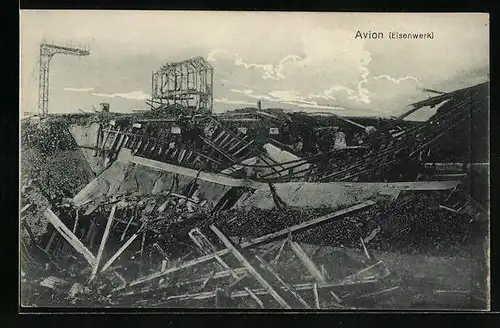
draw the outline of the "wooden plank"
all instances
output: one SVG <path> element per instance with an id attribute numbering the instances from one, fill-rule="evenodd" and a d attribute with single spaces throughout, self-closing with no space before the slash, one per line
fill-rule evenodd
<path id="1" fill-rule="evenodd" d="M 44 212 L 44 215 L 54 227 L 63 237 L 78 253 L 82 254 L 91 266 L 94 267 L 96 259 L 94 256 L 83 244 L 65 225 L 51 210 L 47 208 Z"/>
<path id="2" fill-rule="evenodd" d="M 399 289 L 399 286 L 395 286 L 384 290 L 379 291 L 365 294 L 358 296 L 357 299 L 365 298 L 370 297 L 386 294 L 396 290 Z"/>
<path id="3" fill-rule="evenodd" d="M 104 233 L 99 247 L 97 256 L 93 270 L 91 276 L 90 281 L 92 281 L 95 277 L 97 273 L 99 266 L 100 260 L 102 256 L 108 237 L 114 217 L 114 215 L 116 210 L 116 206 L 115 204 L 112 208 L 108 218 Z"/>
<path id="4" fill-rule="evenodd" d="M 211 225 L 210 228 L 225 245 L 238 260 L 248 269 L 250 274 L 260 283 L 283 308 L 292 309 L 286 302 L 273 288 L 253 267 L 245 258 L 224 235 L 220 230 L 213 225 Z"/>
<path id="5" fill-rule="evenodd" d="M 102 149 L 99 149 L 98 155 L 100 156 L 101 155 L 104 153 L 105 147 L 111 132 L 113 132 L 112 131 L 111 127 L 108 127 L 107 131 L 106 129 L 106 134 L 103 139 L 102 145 Z M 97 145 L 97 148 L 99 148 L 99 145 Z"/>
<path id="6" fill-rule="evenodd" d="M 341 280 L 342 283 L 357 282 L 362 281 L 364 280 L 362 275 L 361 274 L 373 268 L 383 264 L 383 261 L 381 260 L 377 262 L 353 274 Z"/>
<path id="7" fill-rule="evenodd" d="M 230 253 L 229 249 L 225 249 L 215 253 L 207 255 L 188 261 L 177 267 L 169 268 L 167 270 L 153 273 L 149 275 L 140 278 L 130 283 L 130 286 L 134 286 L 169 274 L 189 267 L 209 261 L 215 258 L 215 255 L 221 256 Z"/>
<path id="8" fill-rule="evenodd" d="M 281 244 L 281 245 L 275 257 L 272 261 L 272 263 L 276 264 L 279 259 L 281 255 L 285 245 L 287 242 L 286 238 Z"/>
<path id="9" fill-rule="evenodd" d="M 173 300 L 175 299 L 179 300 L 198 299 L 207 299 L 215 297 L 215 291 L 211 291 L 207 292 L 203 292 L 194 294 L 189 294 L 175 295 L 168 297 L 169 300 Z M 305 284 L 297 284 L 293 285 L 293 288 L 298 291 L 310 291 L 314 289 L 314 284 L 309 283 Z M 247 291 L 244 290 L 240 291 L 235 291 L 230 294 L 231 298 L 235 298 L 246 297 L 250 296 Z M 328 289 L 342 286 L 346 285 L 340 285 L 332 284 L 320 285 L 316 284 L 316 289 Z M 261 288 L 259 289 L 252 289 L 252 292 L 256 295 L 268 295 L 269 293 L 265 288 Z M 128 293 L 125 295 L 134 295 L 139 293 Z M 285 289 L 285 287 L 281 287 L 281 289 Z M 369 283 L 374 283 L 374 281 Z M 366 284 L 365 282 L 361 284 Z"/>
<path id="10" fill-rule="evenodd" d="M 260 299 L 250 288 L 246 287 L 245 286 L 245 291 L 256 301 L 260 308 L 264 308 L 264 303 Z"/>
<path id="11" fill-rule="evenodd" d="M 316 280 L 318 282 L 323 284 L 327 282 L 325 278 L 322 274 L 321 272 L 315 264 L 305 252 L 302 248 L 298 243 L 294 241 L 290 241 L 290 243 L 291 247 L 299 259 L 304 265 L 307 269 Z"/>
<path id="12" fill-rule="evenodd" d="M 54 231 L 51 236 L 44 250 L 46 251 L 44 252 L 48 252 L 50 249 L 54 239 L 56 235 L 56 231 Z"/>
<path id="13" fill-rule="evenodd" d="M 21 221 L 21 226 L 23 226 L 26 230 L 31 240 L 31 241 L 34 245 L 38 245 L 38 244 L 34 235 L 29 225 L 25 221 Z M 21 241 L 23 241 L 22 239 Z"/>
<path id="14" fill-rule="evenodd" d="M 189 168 L 167 163 L 138 156 L 132 156 L 131 163 L 153 168 L 161 171 L 165 171 L 179 174 L 195 178 L 198 177 L 197 179 L 218 184 L 236 187 L 248 187 L 258 189 L 266 184 L 248 179 L 236 179 L 222 174 L 200 171 Z"/>
<path id="15" fill-rule="evenodd" d="M 153 244 L 153 248 L 154 246 L 158 251 L 165 259 L 166 260 L 167 260 L 168 262 L 169 258 L 165 252 L 159 245 L 157 242 Z"/>
<path id="16" fill-rule="evenodd" d="M 250 142 L 245 144 L 244 146 L 234 153 L 231 155 L 234 157 L 248 147 L 252 144 L 253 144 L 254 140 L 250 141 Z"/>
<path id="17" fill-rule="evenodd" d="M 221 267 L 229 271 L 233 278 L 238 279 L 239 277 L 225 261 L 219 256 L 215 254 L 216 248 L 201 231 L 199 228 L 194 228 L 187 233 L 191 239 L 200 250 L 203 255 L 214 254 L 215 259 L 218 261 Z"/>
<path id="18" fill-rule="evenodd" d="M 74 224 L 73 229 L 73 233 L 76 233 L 76 229 L 78 224 L 79 218 L 79 208 L 77 208 L 76 211 L 76 215 Z"/>
<path id="19" fill-rule="evenodd" d="M 363 238 L 361 237 L 360 236 L 360 241 L 363 248 L 365 254 L 369 261 L 371 258 L 364 242 Z"/>
<path id="20" fill-rule="evenodd" d="M 111 265 L 123 252 L 133 241 L 137 238 L 138 234 L 135 234 L 129 238 L 120 248 L 106 263 L 101 270 L 101 272 L 103 272 L 107 270 Z"/>
<path id="21" fill-rule="evenodd" d="M 325 223 L 333 219 L 338 218 L 351 213 L 364 209 L 371 206 L 376 202 L 369 200 L 364 202 L 339 211 L 322 216 L 318 218 L 295 225 L 276 232 L 272 233 L 259 237 L 253 239 L 249 241 L 242 244 L 241 247 L 245 248 L 251 245 L 255 246 L 262 243 L 271 241 L 277 238 L 282 238 L 290 233 L 296 233 L 313 227 L 320 224 Z"/>
<path id="22" fill-rule="evenodd" d="M 229 249 L 224 249 L 212 254 L 210 254 L 188 261 L 177 267 L 170 268 L 164 271 L 156 272 L 138 279 L 130 283 L 130 286 L 134 286 L 172 273 L 183 269 L 209 261 L 216 258 L 216 256 L 223 256 L 231 252 Z M 295 226 L 279 231 L 279 232 L 264 236 L 266 238 L 261 237 L 242 244 L 240 248 L 249 248 L 260 244 L 276 237 L 279 237 L 287 235 L 293 231 L 302 230 L 308 227 L 307 222 L 297 225 L 300 227 Z M 372 201 L 368 201 L 344 210 L 329 214 L 329 215 L 313 220 L 313 225 L 317 223 L 319 219 L 323 221 L 334 218 L 371 205 L 376 204 Z M 271 235 L 271 238 L 267 237 Z"/>
<path id="23" fill-rule="evenodd" d="M 314 283 L 313 286 L 313 291 L 315 300 L 315 304 L 317 309 L 320 309 L 319 297 L 318 292 L 317 283 Z"/>
<path id="24" fill-rule="evenodd" d="M 34 205 L 30 203 L 31 204 L 28 204 L 22 207 L 20 211 L 20 215 L 21 214 L 27 210 L 29 208 L 33 206 L 34 206 Z"/>
<path id="25" fill-rule="evenodd" d="M 129 220 L 121 236 L 120 240 L 123 241 L 123 240 L 125 236 L 127 231 L 128 231 L 129 227 L 133 220 L 135 216 L 136 212 L 136 207 L 134 207 L 133 209 L 132 207 L 131 215 Z"/>
<path id="26" fill-rule="evenodd" d="M 288 284 L 285 282 L 273 268 L 261 258 L 259 256 L 255 256 L 263 266 L 279 281 L 281 285 L 285 287 L 285 289 L 289 292 L 306 308 L 310 308 L 309 304 Z"/>

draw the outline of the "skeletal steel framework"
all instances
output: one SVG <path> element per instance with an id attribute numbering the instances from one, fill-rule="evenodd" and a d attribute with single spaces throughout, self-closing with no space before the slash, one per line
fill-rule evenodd
<path id="1" fill-rule="evenodd" d="M 43 42 L 40 46 L 40 52 L 39 91 L 39 113 L 42 117 L 48 114 L 49 90 L 49 72 L 50 62 L 53 56 L 57 54 L 83 56 L 90 55 L 90 49 L 86 46 L 76 45 L 72 43 L 68 43 L 64 45 Z"/>
<path id="2" fill-rule="evenodd" d="M 213 107 L 213 67 L 202 57 L 195 57 L 184 61 L 166 64 L 157 71 L 152 73 L 152 107 L 177 104 L 181 105 L 187 108 L 211 112 Z"/>

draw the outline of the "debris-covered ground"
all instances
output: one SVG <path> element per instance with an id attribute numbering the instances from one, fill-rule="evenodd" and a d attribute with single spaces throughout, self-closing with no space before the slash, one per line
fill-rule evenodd
<path id="1" fill-rule="evenodd" d="M 487 116 L 487 84 L 431 98 L 413 107 L 434 106 L 448 99 L 427 122 L 369 119 L 322 118 L 273 110 L 260 114 L 244 109 L 224 116 L 194 115 L 182 110 L 166 109 L 131 115 L 108 114 L 60 116 L 23 120 L 21 127 L 21 289 L 23 306 L 176 307 L 383 309 L 486 309 L 488 302 L 488 237 L 487 152 L 478 128 L 466 143 L 459 132 Z M 258 117 L 244 126 L 233 118 Z"/>

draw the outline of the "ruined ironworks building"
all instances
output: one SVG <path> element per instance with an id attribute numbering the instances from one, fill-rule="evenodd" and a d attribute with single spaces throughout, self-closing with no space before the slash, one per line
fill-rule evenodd
<path id="1" fill-rule="evenodd" d="M 152 107 L 160 108 L 164 106 L 180 105 L 188 109 L 211 112 L 213 107 L 213 67 L 202 57 L 195 57 L 184 61 L 172 63 L 168 63 L 152 74 Z"/>

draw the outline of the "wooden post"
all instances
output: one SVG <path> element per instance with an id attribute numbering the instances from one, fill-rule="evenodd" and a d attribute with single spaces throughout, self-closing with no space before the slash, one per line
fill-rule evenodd
<path id="1" fill-rule="evenodd" d="M 114 217 L 114 216 L 116 209 L 116 205 L 114 205 L 111 210 L 105 229 L 98 252 L 96 260 L 91 276 L 90 281 L 92 281 L 95 277 L 97 273 L 99 265 L 107 240 Z"/>
<path id="2" fill-rule="evenodd" d="M 249 273 L 253 275 L 259 282 L 271 295 L 283 308 L 292 309 L 286 302 L 273 288 L 255 269 L 245 258 L 234 246 L 220 230 L 213 225 L 209 226 L 212 230 L 231 252 L 249 271 Z"/>
<path id="3" fill-rule="evenodd" d="M 94 267 L 96 259 L 94 256 L 83 244 L 65 225 L 49 208 L 44 211 L 44 215 L 54 227 L 63 237 L 78 253 L 82 254 L 92 267 Z"/>

